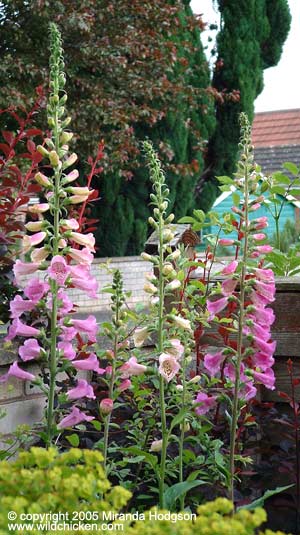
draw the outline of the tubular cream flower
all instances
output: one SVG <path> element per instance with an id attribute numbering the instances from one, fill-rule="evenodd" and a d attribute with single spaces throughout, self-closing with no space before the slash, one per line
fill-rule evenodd
<path id="1" fill-rule="evenodd" d="M 49 251 L 48 247 L 41 247 L 43 248 L 38 248 L 33 250 L 31 253 L 30 257 L 33 263 L 41 262 L 45 260 L 49 255 Z"/>
<path id="2" fill-rule="evenodd" d="M 40 267 L 40 263 L 34 262 L 36 263 L 31 263 L 23 262 L 17 259 L 14 265 L 13 270 L 15 277 L 16 281 L 19 282 L 21 277 L 24 275 L 32 274 L 36 272 L 39 268 Z"/>
<path id="3" fill-rule="evenodd" d="M 189 331 L 192 331 L 190 320 L 186 319 L 181 316 L 177 316 L 173 315 L 171 317 L 172 320 L 177 326 Z"/>
<path id="4" fill-rule="evenodd" d="M 143 327 L 145 328 L 136 328 L 132 336 L 134 343 L 135 347 L 141 347 L 146 339 L 148 338 L 150 334 L 147 327 Z"/>
<path id="5" fill-rule="evenodd" d="M 72 171 L 63 178 L 63 182 L 65 183 L 69 183 L 74 181 L 79 177 L 79 173 L 77 169 L 75 169 Z"/>
<path id="6" fill-rule="evenodd" d="M 185 349 L 183 345 L 180 341 L 179 339 L 172 339 L 169 341 L 171 345 L 171 348 L 168 348 L 168 352 L 174 356 L 177 360 L 180 360 L 182 358 Z"/>
<path id="7" fill-rule="evenodd" d="M 72 218 L 71 219 L 63 220 L 60 221 L 60 225 L 62 229 L 67 230 L 78 230 L 79 228 L 79 224 L 76 219 Z"/>
<path id="8" fill-rule="evenodd" d="M 174 279 L 165 286 L 165 291 L 173 291 L 181 287 L 181 283 L 178 279 Z"/>
<path id="9" fill-rule="evenodd" d="M 38 204 L 30 205 L 28 208 L 28 212 L 35 214 L 39 214 L 44 213 L 49 210 L 49 204 L 47 203 L 36 203 Z"/>
<path id="10" fill-rule="evenodd" d="M 34 234 L 30 236 L 26 235 L 23 238 L 23 245 L 22 249 L 24 253 L 28 252 L 31 248 L 39 244 L 44 240 L 47 235 L 46 232 L 42 231 Z"/>
<path id="11" fill-rule="evenodd" d="M 25 224 L 25 228 L 28 230 L 33 232 L 37 232 L 41 230 L 45 225 L 45 221 L 43 220 L 39 221 L 31 221 Z"/>
<path id="12" fill-rule="evenodd" d="M 150 282 L 146 282 L 143 288 L 146 293 L 153 294 L 157 293 L 157 291 L 158 291 L 156 286 Z"/>
<path id="13" fill-rule="evenodd" d="M 47 176 L 40 172 L 39 172 L 35 175 L 34 179 L 35 177 L 36 182 L 42 186 L 47 187 L 51 187 L 53 186 L 51 182 Z"/>
<path id="14" fill-rule="evenodd" d="M 134 375 L 140 375 L 144 373 L 147 369 L 147 367 L 138 363 L 136 357 L 130 357 L 128 361 L 121 366 L 118 371 L 121 372 L 121 377 L 122 379 L 126 379 Z"/>
<path id="15" fill-rule="evenodd" d="M 173 379 L 178 372 L 180 368 L 180 366 L 177 360 L 173 355 L 166 353 L 162 353 L 159 357 L 159 363 L 160 365 L 158 370 L 159 372 L 166 381 L 169 382 Z"/>
<path id="16" fill-rule="evenodd" d="M 158 440 L 154 440 L 151 445 L 150 447 L 150 451 L 153 452 L 160 452 L 162 448 L 162 439 Z"/>
<path id="17" fill-rule="evenodd" d="M 93 416 L 89 416 L 84 413 L 74 406 L 72 409 L 71 413 L 62 419 L 60 423 L 58 424 L 58 428 L 61 429 L 70 427 L 74 426 L 83 421 L 90 421 L 94 419 L 94 417 Z"/>
<path id="18" fill-rule="evenodd" d="M 91 265 L 91 264 L 93 260 L 93 255 L 88 248 L 84 247 L 82 250 L 70 248 L 67 253 L 72 259 L 81 264 Z"/>
<path id="19" fill-rule="evenodd" d="M 84 234 L 79 233 L 75 232 L 71 231 L 73 232 L 70 232 L 70 239 L 77 243 L 86 247 L 92 252 L 95 252 L 94 245 L 95 247 L 95 238 L 92 233 Z"/>

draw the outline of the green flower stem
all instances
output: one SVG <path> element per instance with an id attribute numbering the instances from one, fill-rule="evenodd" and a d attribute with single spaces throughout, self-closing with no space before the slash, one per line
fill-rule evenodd
<path id="1" fill-rule="evenodd" d="M 244 201 L 245 210 L 244 214 L 245 230 L 244 244 L 242 260 L 242 267 L 240 279 L 239 317 L 238 320 L 238 333 L 237 350 L 235 366 L 235 380 L 233 400 L 231 420 L 230 445 L 230 457 L 229 455 L 230 472 L 229 495 L 232 502 L 234 505 L 234 487 L 235 465 L 235 452 L 236 446 L 238 421 L 240 413 L 239 402 L 239 392 L 241 383 L 240 376 L 240 371 L 243 355 L 243 337 L 245 294 L 245 284 L 247 268 L 248 252 L 249 217 L 248 204 L 249 203 L 248 166 L 249 148 L 247 144 L 245 147 L 245 156 L 246 162 L 244 166 L 245 173 L 244 192 Z"/>
<path id="2" fill-rule="evenodd" d="M 184 448 L 185 430 L 185 418 L 181 425 L 181 429 L 179 441 L 179 481 L 180 483 L 184 481 L 183 466 L 183 452 Z M 182 384 L 183 388 L 182 393 L 182 408 L 186 408 L 186 364 L 185 355 L 183 356 L 182 373 Z M 180 498 L 180 510 L 183 511 L 185 506 L 185 493 Z"/>
<path id="3" fill-rule="evenodd" d="M 58 327 L 57 329 L 58 300 L 57 296 L 59 287 L 56 280 L 51 280 L 52 307 L 51 314 L 50 338 L 51 340 L 49 370 L 50 371 L 47 416 L 47 444 L 48 448 L 52 444 L 54 432 L 54 408 L 55 390 L 57 371 L 57 337 Z M 59 253 L 58 244 L 60 237 L 59 232 L 60 210 L 60 189 L 62 172 L 59 167 L 55 167 L 54 180 L 54 202 L 53 213 L 54 221 L 53 226 L 52 253 L 53 257 Z M 58 77 L 54 75 L 53 86 L 52 101 L 57 100 L 52 115 L 54 121 L 53 134 L 53 140 L 55 147 L 56 153 L 59 154 L 60 147 L 59 130 L 59 116 L 58 111 L 59 103 L 59 88 Z"/>
<path id="4" fill-rule="evenodd" d="M 160 506 L 163 510 L 165 504 L 164 499 L 165 473 L 166 460 L 168 443 L 168 435 L 166 418 L 165 395 L 165 381 L 161 374 L 159 380 L 159 393 L 161 416 L 162 440 L 161 461 L 160 466 L 159 499 Z M 162 214 L 160 214 L 158 231 L 159 237 L 159 299 L 158 322 L 158 351 L 160 355 L 163 351 L 163 341 L 164 313 L 164 290 L 163 263 L 164 259 L 163 236 L 164 223 Z M 158 187 L 158 197 L 162 203 L 161 186 Z"/>
<path id="5" fill-rule="evenodd" d="M 111 399 L 113 399 L 114 393 L 114 387 L 116 371 L 116 366 L 118 346 L 118 331 L 116 331 L 114 337 L 113 352 L 114 354 L 112 364 L 112 370 L 110 378 L 108 396 Z M 109 433 L 111 418 L 111 413 L 105 417 L 104 426 L 104 439 L 103 456 L 104 458 L 103 463 L 105 472 L 107 473 L 107 465 L 108 443 Z M 116 318 L 118 322 L 119 313 L 118 306 L 116 312 Z"/>

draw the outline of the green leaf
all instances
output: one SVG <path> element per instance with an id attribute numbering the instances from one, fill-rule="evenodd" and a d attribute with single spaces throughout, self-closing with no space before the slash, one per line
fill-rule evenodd
<path id="1" fill-rule="evenodd" d="M 185 216 L 181 218 L 178 221 L 179 224 L 184 223 L 182 224 L 187 223 L 191 223 L 191 224 L 195 223 L 195 219 L 193 217 L 189 216 Z"/>
<path id="2" fill-rule="evenodd" d="M 230 192 L 232 191 L 231 186 L 226 184 L 226 185 L 219 186 L 219 189 L 223 192 Z"/>
<path id="3" fill-rule="evenodd" d="M 182 408 L 179 413 L 175 416 L 171 422 L 169 432 L 171 432 L 174 428 L 182 422 L 186 416 L 187 412 L 188 412 L 186 408 Z"/>
<path id="4" fill-rule="evenodd" d="M 232 196 L 233 203 L 237 208 L 240 204 L 240 195 L 238 193 L 234 192 L 233 191 Z"/>
<path id="5" fill-rule="evenodd" d="M 262 497 L 261 497 L 249 504 L 238 507 L 237 510 L 238 511 L 243 509 L 248 510 L 253 510 L 258 507 L 263 507 L 265 502 L 268 498 L 278 494 L 292 487 L 294 487 L 294 484 L 293 484 L 285 486 L 277 487 L 276 488 L 272 490 L 268 490 L 264 493 Z"/>
<path id="6" fill-rule="evenodd" d="M 288 170 L 291 174 L 296 175 L 294 176 L 298 175 L 299 170 L 298 169 L 298 168 L 294 163 L 290 162 L 285 162 L 284 164 L 283 162 L 283 167 Z"/>
<path id="7" fill-rule="evenodd" d="M 65 437 L 71 445 L 71 446 L 76 447 L 80 446 L 79 445 L 79 438 L 77 434 L 75 433 L 72 434 Z"/>
<path id="8" fill-rule="evenodd" d="M 198 219 L 202 224 L 204 222 L 205 218 L 206 217 L 204 212 L 203 211 L 199 209 L 195 209 L 194 211 L 193 209 L 193 214 L 197 220 Z"/>
<path id="9" fill-rule="evenodd" d="M 94 420 L 91 422 L 95 429 L 99 431 L 101 430 L 101 422 L 98 420 Z"/>
<path id="10" fill-rule="evenodd" d="M 141 456 L 144 460 L 147 463 L 151 465 L 151 466 L 155 471 L 156 473 L 158 459 L 157 456 L 151 454 L 140 449 L 139 447 L 135 446 L 130 446 L 132 447 L 124 448 L 123 451 L 129 453 L 130 453 L 137 456 Z"/>
<path id="11" fill-rule="evenodd" d="M 273 179 L 278 183 L 284 184 L 286 185 L 290 185 L 291 180 L 290 179 L 288 176 L 279 171 L 272 174 Z"/>
<path id="12" fill-rule="evenodd" d="M 234 180 L 228 176 L 218 176 L 216 177 L 219 182 L 223 184 L 234 184 Z"/>
<path id="13" fill-rule="evenodd" d="M 274 193 L 279 195 L 283 196 L 287 193 L 286 189 L 282 186 L 278 186 L 273 186 L 270 190 L 270 192 L 274 194 Z"/>
<path id="14" fill-rule="evenodd" d="M 171 510 L 177 499 L 188 492 L 191 489 L 201 485 L 205 484 L 205 481 L 201 480 L 197 480 L 193 481 L 186 481 L 174 484 L 166 490 L 164 494 L 165 508 Z"/>

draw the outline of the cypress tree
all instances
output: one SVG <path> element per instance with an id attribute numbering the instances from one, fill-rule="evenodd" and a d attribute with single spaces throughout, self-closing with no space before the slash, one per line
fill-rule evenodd
<path id="1" fill-rule="evenodd" d="M 287 0 L 218 0 L 218 5 L 221 16 L 221 27 L 217 37 L 217 59 L 213 77 L 213 85 L 223 96 L 223 102 L 216 100 L 216 122 L 217 126 L 213 135 L 209 142 L 206 163 L 207 171 L 199 182 L 197 190 L 198 194 L 197 201 L 198 205 L 205 208 L 212 203 L 218 192 L 217 184 L 213 177 L 220 175 L 230 175 L 234 170 L 238 152 L 239 128 L 238 119 L 240 112 L 245 112 L 252 123 L 254 112 L 254 101 L 263 89 L 263 70 L 277 64 L 281 56 L 283 44 L 289 32 L 291 17 Z M 239 98 L 233 99 L 227 97 L 228 92 L 239 91 Z"/>

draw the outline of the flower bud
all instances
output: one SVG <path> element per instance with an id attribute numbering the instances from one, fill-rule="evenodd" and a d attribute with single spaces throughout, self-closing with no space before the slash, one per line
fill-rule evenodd
<path id="1" fill-rule="evenodd" d="M 183 385 L 179 384 L 177 384 L 176 387 L 177 390 L 181 392 L 182 390 L 183 392 Z"/>
<path id="2" fill-rule="evenodd" d="M 63 169 L 65 169 L 69 167 L 74 164 L 77 160 L 77 156 L 76 153 L 72 153 L 63 164 Z"/>
<path id="3" fill-rule="evenodd" d="M 60 163 L 59 157 L 56 151 L 55 150 L 51 150 L 53 151 L 50 151 L 49 156 L 50 162 L 53 167 L 58 167 Z"/>
<path id="4" fill-rule="evenodd" d="M 72 132 L 69 132 L 63 131 L 60 137 L 60 141 L 64 146 L 64 144 L 68 144 L 72 139 L 74 135 Z"/>
<path id="5" fill-rule="evenodd" d="M 40 145 L 37 146 L 37 151 L 44 157 L 49 157 L 49 151 L 42 146 Z"/>
<path id="6" fill-rule="evenodd" d="M 172 213 L 170 214 L 169 215 L 166 220 L 165 219 L 166 224 L 172 223 L 175 217 L 176 216 Z"/>
<path id="7" fill-rule="evenodd" d="M 155 285 L 150 282 L 146 282 L 143 289 L 144 289 L 145 292 L 151 294 L 157 293 L 157 289 Z"/>
<path id="8" fill-rule="evenodd" d="M 100 405 L 100 411 L 103 416 L 107 416 L 108 415 L 112 412 L 113 408 L 113 400 L 109 398 L 105 398 L 101 400 Z"/>
<path id="9" fill-rule="evenodd" d="M 198 383 L 201 379 L 202 378 L 198 375 L 195 376 L 191 379 L 188 381 L 188 383 L 193 384 L 194 384 Z"/>
<path id="10" fill-rule="evenodd" d="M 170 229 L 164 229 L 163 234 L 163 240 L 166 244 L 166 242 L 170 242 L 174 237 L 174 235 Z"/>
<path id="11" fill-rule="evenodd" d="M 190 425 L 188 421 L 184 421 L 184 422 L 180 424 L 180 429 L 183 429 L 184 432 L 186 432 L 190 431 Z"/>
<path id="12" fill-rule="evenodd" d="M 53 139 L 47 138 L 45 140 L 46 145 L 52 150 L 56 149 L 55 148 L 55 146 L 52 140 Z"/>
<path id="13" fill-rule="evenodd" d="M 169 254 L 167 259 L 170 260 L 177 260 L 181 255 L 181 253 L 179 249 L 175 249 L 177 250 L 174 250 L 170 255 Z"/>
<path id="14" fill-rule="evenodd" d="M 174 269 L 172 264 L 170 263 L 165 263 L 162 270 L 163 275 L 167 276 L 171 274 L 172 273 Z"/>
<path id="15" fill-rule="evenodd" d="M 38 172 L 34 177 L 37 182 L 42 186 L 47 187 L 52 187 L 52 183 L 50 182 L 49 178 L 40 172 Z"/>
<path id="16" fill-rule="evenodd" d="M 157 225 L 157 224 L 154 219 L 153 217 L 149 217 L 148 220 L 149 224 L 154 227 L 158 226 Z"/>
<path id="17" fill-rule="evenodd" d="M 25 224 L 25 228 L 30 231 L 34 232 L 38 232 L 38 231 L 42 230 L 42 229 L 45 225 L 45 221 L 43 220 L 41 221 L 32 221 Z"/>
<path id="18" fill-rule="evenodd" d="M 174 279 L 165 286 L 165 290 L 166 292 L 171 291 L 173 291 L 181 287 L 181 283 L 178 279 Z"/>

